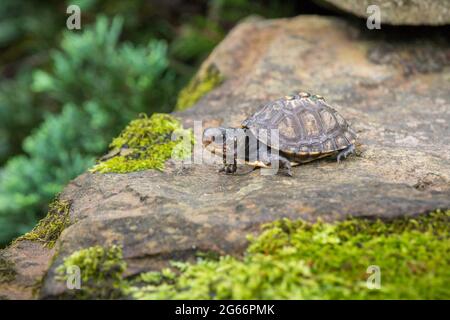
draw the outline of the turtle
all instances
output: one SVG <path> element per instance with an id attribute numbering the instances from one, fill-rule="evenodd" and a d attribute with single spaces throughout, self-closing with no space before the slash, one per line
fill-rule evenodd
<path id="1" fill-rule="evenodd" d="M 220 171 L 230 174 L 237 173 L 237 159 L 254 167 L 272 167 L 275 162 L 287 175 L 292 176 L 291 167 L 329 156 L 336 156 L 338 162 L 350 155 L 355 153 L 355 146 L 357 135 L 344 118 L 319 95 L 304 92 L 287 96 L 263 104 L 258 110 L 243 121 L 240 128 L 208 128 L 203 131 L 202 141 L 204 147 L 216 154 L 222 154 L 224 166 Z M 275 135 L 268 132 L 278 132 L 278 144 L 276 147 L 271 137 Z"/>

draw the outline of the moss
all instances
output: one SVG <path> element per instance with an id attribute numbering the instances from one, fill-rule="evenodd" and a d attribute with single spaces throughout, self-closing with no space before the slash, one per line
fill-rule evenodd
<path id="1" fill-rule="evenodd" d="M 47 216 L 41 219 L 38 223 L 31 231 L 24 235 L 16 239 L 15 242 L 23 240 L 38 241 L 43 243 L 47 248 L 52 248 L 62 232 L 69 224 L 70 222 L 69 216 L 70 204 L 68 201 L 62 200 L 56 200 L 49 204 L 49 210 Z"/>
<path id="2" fill-rule="evenodd" d="M 163 170 L 165 161 L 172 157 L 183 159 L 190 155 L 193 138 L 191 130 L 185 130 L 179 121 L 170 115 L 166 114 L 153 114 L 149 119 L 146 115 L 142 115 L 139 119 L 133 120 L 123 131 L 118 137 L 114 139 L 110 145 L 112 150 L 108 156 L 91 169 L 92 172 L 109 173 L 107 172 L 124 173 L 149 169 L 156 169 Z M 176 135 L 177 139 L 172 140 L 172 134 Z M 188 143 L 184 143 L 187 139 Z"/>
<path id="3" fill-rule="evenodd" d="M 14 264 L 2 256 L 0 256 L 0 283 L 3 283 L 12 281 L 15 279 L 16 273 L 14 268 Z"/>
<path id="4" fill-rule="evenodd" d="M 70 291 L 68 294 L 82 299 L 97 298 L 111 299 L 121 297 L 121 292 L 120 287 L 123 281 L 122 275 L 126 268 L 126 264 L 123 259 L 121 247 L 114 245 L 108 248 L 104 248 L 100 246 L 91 247 L 77 251 L 65 258 L 63 264 L 59 266 L 56 270 L 58 280 L 63 281 L 68 279 L 67 270 L 71 267 L 76 266 L 80 269 L 81 281 L 81 289 Z"/>
<path id="5" fill-rule="evenodd" d="M 140 275 L 140 285 L 132 285 L 127 288 L 126 293 L 137 299 L 450 299 L 450 228 L 449 223 L 450 211 L 437 211 L 431 214 L 413 219 L 402 218 L 388 222 L 359 219 L 351 219 L 332 224 L 319 221 L 313 224 L 300 221 L 281 220 L 264 226 L 262 233 L 257 238 L 249 238 L 250 245 L 243 260 L 228 256 L 221 257 L 218 261 L 202 259 L 195 264 L 177 263 L 178 275 L 170 271 Z M 367 278 L 366 269 L 372 265 L 378 265 L 381 270 L 381 289 L 369 290 L 366 285 Z"/>
<path id="6" fill-rule="evenodd" d="M 211 64 L 202 72 L 196 75 L 188 84 L 185 88 L 180 91 L 177 101 L 175 110 L 180 111 L 186 110 L 197 102 L 201 98 L 209 92 L 218 86 L 222 83 L 224 79 L 219 70 L 215 64 Z"/>
<path id="7" fill-rule="evenodd" d="M 402 218 L 386 222 L 361 219 L 350 219 L 335 223 L 293 221 L 285 219 L 265 225 L 258 237 L 249 237 L 250 244 L 243 259 L 226 256 L 218 258 L 205 253 L 196 263 L 172 262 L 170 267 L 157 272 L 142 273 L 133 280 L 124 279 L 123 274 L 126 269 L 121 248 L 116 246 L 105 248 L 98 246 L 80 250 L 67 257 L 57 269 L 58 279 L 63 280 L 67 279 L 65 272 L 69 266 L 79 266 L 82 277 L 81 290 L 69 291 L 69 297 L 84 298 L 184 299 L 446 299 L 450 298 L 450 224 L 450 211 L 439 211 L 412 219 Z M 367 271 L 369 265 L 378 265 L 381 270 L 381 290 L 371 290 L 366 287 Z"/>

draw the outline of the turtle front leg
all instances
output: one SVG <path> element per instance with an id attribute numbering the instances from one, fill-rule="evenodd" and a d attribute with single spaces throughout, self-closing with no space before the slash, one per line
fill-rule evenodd
<path id="1" fill-rule="evenodd" d="M 233 152 L 233 163 L 227 163 L 226 155 L 231 150 L 228 150 L 226 141 L 224 141 L 223 146 L 223 150 L 222 154 L 223 158 L 223 166 L 219 171 L 219 172 L 223 172 L 226 174 L 232 174 L 236 173 L 237 169 L 237 151 L 236 144 L 237 142 L 235 137 L 233 140 L 232 148 L 231 152 Z"/>
<path id="2" fill-rule="evenodd" d="M 355 152 L 355 147 L 353 143 L 346 148 L 339 152 L 339 154 L 337 156 L 337 162 L 340 163 L 342 157 L 344 157 L 346 159 L 348 155 L 356 153 Z"/>
<path id="3" fill-rule="evenodd" d="M 224 155 L 223 162 L 223 166 L 219 171 L 219 172 L 223 172 L 226 174 L 232 174 L 236 173 L 237 169 L 237 155 L 236 153 L 234 154 L 233 163 L 227 163 L 226 158 Z"/>
<path id="4" fill-rule="evenodd" d="M 235 164 L 224 164 L 224 166 L 218 171 L 220 172 L 224 172 L 226 174 L 234 174 L 237 170 L 237 165 Z"/>

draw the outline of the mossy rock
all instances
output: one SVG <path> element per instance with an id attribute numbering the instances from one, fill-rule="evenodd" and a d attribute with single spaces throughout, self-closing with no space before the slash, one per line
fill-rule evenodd
<path id="1" fill-rule="evenodd" d="M 264 176 L 257 170 L 245 175 L 223 175 L 218 173 L 219 165 L 177 163 L 165 160 L 169 152 L 163 152 L 156 165 L 134 166 L 132 155 L 159 156 L 158 152 L 141 154 L 138 148 L 140 141 L 146 141 L 167 143 L 175 126 L 171 120 L 164 135 L 152 135 L 152 118 L 132 123 L 144 136 L 135 139 L 134 130 L 125 130 L 112 148 L 114 152 L 100 162 L 107 174 L 88 172 L 78 177 L 65 188 L 60 197 L 71 201 L 70 217 L 73 222 L 61 235 L 57 243 L 58 255 L 48 269 L 40 291 L 40 298 L 59 297 L 67 289 L 63 281 L 57 281 L 56 269 L 74 252 L 101 245 L 106 249 L 114 245 L 121 246 L 126 264 L 125 279 L 150 271 L 159 271 L 170 266 L 169 261 L 191 262 L 193 281 L 209 281 L 211 273 L 201 264 L 194 264 L 198 252 L 215 252 L 221 256 L 229 256 L 225 262 L 207 260 L 215 269 L 230 266 L 246 269 L 265 271 L 263 254 L 248 250 L 247 234 L 256 234 L 262 224 L 283 220 L 313 222 L 320 219 L 328 224 L 308 235 L 315 237 L 302 248 L 290 243 L 297 250 L 291 257 L 305 256 L 317 241 L 325 241 L 324 248 L 355 245 L 347 253 L 339 251 L 343 259 L 352 254 L 364 261 L 365 254 L 381 253 L 377 240 L 389 247 L 389 256 L 383 256 L 388 263 L 396 258 L 409 262 L 406 256 L 416 257 L 420 263 L 400 266 L 391 273 L 381 270 L 389 277 L 396 270 L 419 273 L 418 288 L 409 295 L 442 297 L 447 295 L 442 286 L 443 254 L 426 260 L 424 250 L 413 251 L 407 242 L 436 253 L 436 249 L 444 250 L 448 238 L 441 237 L 441 244 L 426 230 L 408 231 L 386 236 L 373 235 L 374 242 L 368 241 L 375 249 L 362 252 L 355 241 L 357 234 L 346 240 L 331 225 L 349 217 L 388 221 L 401 217 L 414 219 L 421 214 L 450 207 L 450 165 L 448 125 L 450 119 L 449 64 L 444 54 L 450 46 L 439 30 L 428 31 L 424 39 L 419 34 L 406 39 L 401 30 L 375 34 L 339 18 L 310 16 L 302 16 L 290 19 L 247 21 L 237 26 L 213 52 L 201 70 L 214 63 L 226 80 L 186 110 L 173 115 L 186 131 L 195 121 L 204 120 L 205 125 L 237 127 L 263 103 L 300 90 L 323 95 L 352 125 L 358 135 L 358 153 L 339 164 L 333 159 L 324 159 L 293 168 L 293 178 L 280 175 Z M 307 262 L 304 270 L 311 272 L 311 288 L 301 294 L 309 298 L 315 293 L 313 283 L 334 284 L 329 294 L 358 297 L 351 281 L 357 278 L 352 266 L 331 253 L 331 262 L 343 264 L 340 278 L 321 279 Z M 285 246 L 269 253 L 267 264 L 274 270 L 283 270 L 272 257 L 284 255 L 290 271 L 299 273 Z M 237 292 L 225 287 L 218 296 L 270 296 L 267 290 Z M 413 284 L 412 278 L 399 276 L 398 291 L 382 292 L 387 297 L 406 297 L 404 284 Z M 168 295 L 182 295 L 179 285 L 184 273 L 165 283 Z M 277 243 L 276 230 L 286 228 L 281 224 L 267 234 L 273 244 Z M 426 277 L 439 291 L 423 292 Z M 424 56 L 436 65 L 432 68 L 419 68 Z M 292 232 L 286 234 L 297 237 L 295 230 L 309 231 L 293 222 Z M 436 276 L 421 270 L 431 270 L 433 262 L 441 272 Z M 394 280 L 382 276 L 382 285 L 386 290 Z M 205 294 L 200 287 L 185 290 L 194 294 Z M 118 161 L 116 173 L 105 165 Z M 366 270 L 362 270 L 359 279 L 364 280 Z M 280 276 L 281 283 L 292 283 Z M 228 280 L 232 282 L 240 278 L 236 275 Z M 163 295 L 161 286 L 155 294 Z M 327 261 L 317 256 L 327 267 Z M 426 46 L 433 50 L 419 50 Z M 147 280 L 157 277 L 149 274 Z M 256 280 L 255 286 L 264 286 Z"/>
<path id="2" fill-rule="evenodd" d="M 220 71 L 215 64 L 211 64 L 202 71 L 195 75 L 194 77 L 185 88 L 180 91 L 177 101 L 175 111 L 182 111 L 187 109 L 191 107 L 199 100 L 209 92 L 221 84 L 224 80 L 224 78 Z"/>
<path id="3" fill-rule="evenodd" d="M 146 299 L 446 299 L 450 298 L 450 211 L 438 211 L 412 219 L 400 218 L 387 222 L 362 219 L 350 219 L 336 223 L 293 221 L 286 219 L 266 224 L 259 235 L 249 237 L 250 244 L 243 258 L 229 256 L 213 257 L 199 253 L 197 263 L 173 261 L 170 268 L 143 273 L 130 279 L 123 278 L 126 267 L 120 247 L 104 248 L 97 246 L 80 250 L 70 255 L 56 270 L 61 281 L 65 281 L 67 268 L 74 266 L 80 267 L 82 278 L 82 290 L 74 291 L 77 298 L 123 298 Z M 369 277 L 374 267 L 379 273 L 378 287 L 368 287 Z"/>
<path id="4" fill-rule="evenodd" d="M 152 272 L 141 275 L 137 282 L 140 285 L 128 287 L 126 292 L 135 298 L 142 299 L 450 299 L 450 211 L 440 211 L 414 219 L 401 218 L 390 222 L 372 221 L 361 219 L 352 219 L 334 224 L 319 222 L 313 224 L 302 221 L 281 220 L 264 226 L 263 232 L 257 238 L 251 237 L 250 244 L 243 259 L 225 256 L 218 260 L 200 259 L 196 264 L 173 263 L 174 271 L 166 269 L 161 272 Z M 375 286 L 369 277 L 374 267 L 380 272 L 379 287 Z"/>
<path id="5" fill-rule="evenodd" d="M 63 263 L 56 270 L 58 280 L 67 282 L 73 271 L 77 268 L 80 276 L 80 284 L 79 288 L 74 287 L 73 290 L 68 290 L 64 296 L 67 298 L 88 299 L 92 298 L 101 299 L 112 299 L 121 297 L 121 292 L 119 286 L 122 280 L 123 273 L 126 268 L 126 264 L 123 259 L 121 247 L 114 245 L 107 248 L 99 246 L 90 247 L 76 251 L 66 258 Z"/>

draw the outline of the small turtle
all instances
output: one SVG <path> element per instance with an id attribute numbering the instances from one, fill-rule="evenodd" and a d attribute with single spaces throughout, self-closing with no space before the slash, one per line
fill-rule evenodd
<path id="1" fill-rule="evenodd" d="M 337 155 L 337 162 L 355 152 L 356 134 L 349 126 L 343 117 L 334 109 L 326 103 L 323 97 L 302 92 L 295 95 L 288 96 L 265 104 L 262 108 L 242 122 L 242 128 L 206 128 L 202 137 L 204 147 L 217 154 L 222 154 L 224 161 L 224 167 L 221 171 L 228 173 L 235 173 L 237 169 L 237 160 L 242 160 L 246 163 L 255 167 L 270 167 L 276 160 L 281 168 L 285 169 L 287 175 L 292 175 L 290 167 L 328 156 Z M 271 143 L 270 135 L 271 129 L 278 129 L 278 147 L 274 149 L 274 143 Z M 232 161 L 226 161 L 228 152 L 232 152 Z M 270 136 L 264 140 L 262 132 L 266 132 L 265 137 Z M 239 152 L 239 146 L 246 150 Z M 249 143 L 254 140 L 258 143 Z M 264 149 L 269 152 L 260 152 Z"/>

